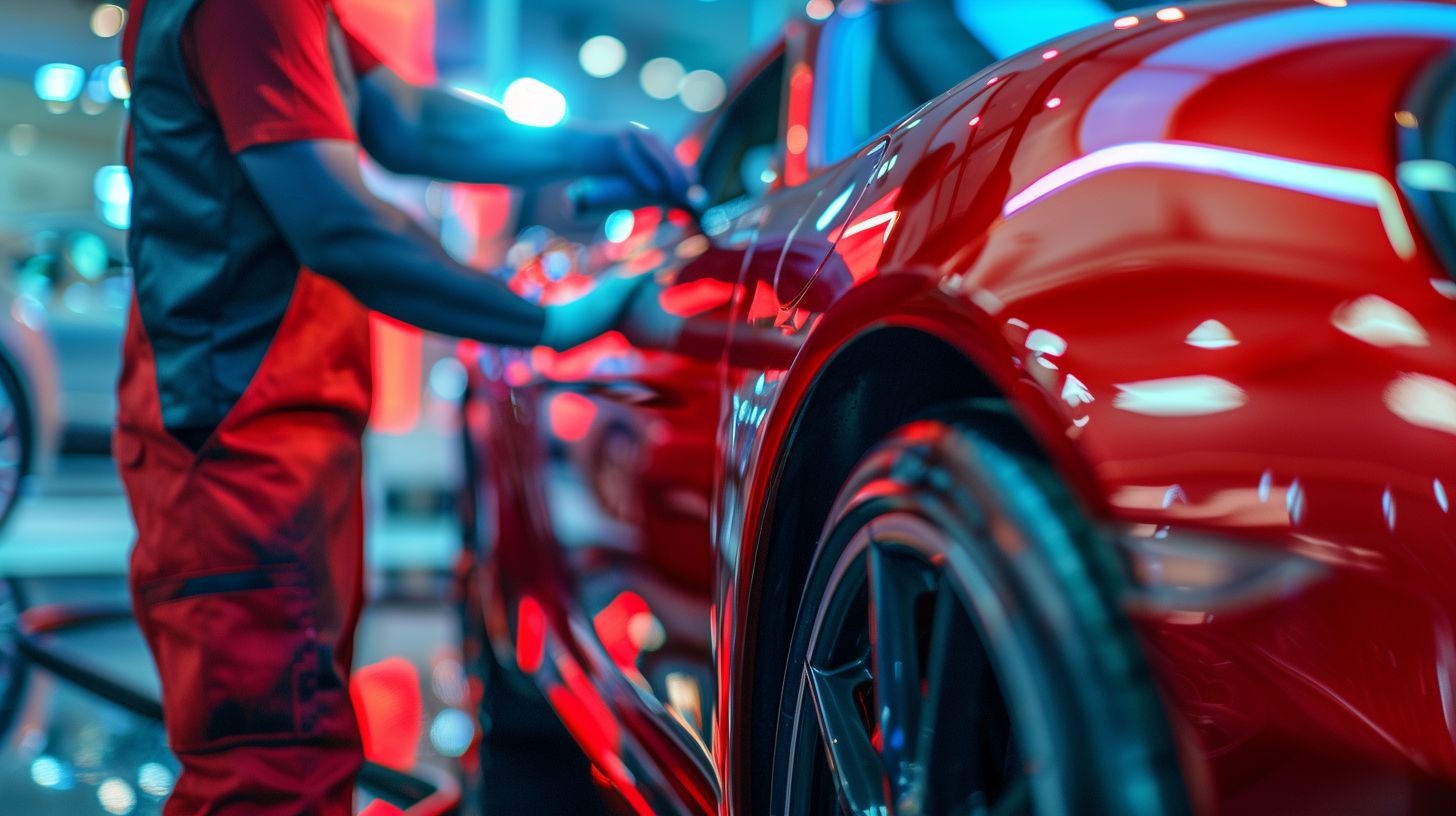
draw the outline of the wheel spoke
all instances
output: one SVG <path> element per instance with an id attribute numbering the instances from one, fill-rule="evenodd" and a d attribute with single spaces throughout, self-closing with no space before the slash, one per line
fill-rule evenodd
<path id="1" fill-rule="evenodd" d="M 1010 738 L 1009 725 L 988 660 L 979 648 L 975 630 L 954 591 L 942 580 L 937 588 L 926 670 L 928 694 L 918 722 L 916 766 L 923 769 L 920 796 L 927 803 L 926 812 L 947 812 L 969 801 L 1000 805 Z"/>
<path id="2" fill-rule="evenodd" d="M 916 618 L 917 602 L 932 586 L 931 575 L 921 561 L 889 551 L 884 545 L 874 544 L 868 554 L 870 633 L 874 682 L 874 717 L 879 729 L 885 766 L 891 786 L 890 799 L 901 806 L 896 809 L 913 813 L 919 810 L 913 802 L 905 801 L 905 794 L 918 786 L 924 767 L 916 765 L 918 735 L 924 695 L 920 648 L 921 636 Z"/>
<path id="3" fill-rule="evenodd" d="M 831 671 L 810 667 L 807 672 L 822 738 L 843 807 L 856 816 L 886 816 L 888 812 L 885 796 L 886 782 L 880 759 L 866 729 L 861 710 L 856 700 L 857 690 L 870 679 L 867 657 Z"/>

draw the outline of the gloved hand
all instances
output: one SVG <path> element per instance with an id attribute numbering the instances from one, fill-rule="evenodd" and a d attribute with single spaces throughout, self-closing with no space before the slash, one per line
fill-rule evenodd
<path id="1" fill-rule="evenodd" d="M 670 204 L 687 204 L 692 183 L 688 170 L 677 159 L 670 148 L 652 132 L 636 126 L 629 126 L 617 135 L 618 159 L 621 173 L 653 201 Z"/>
<path id="2" fill-rule="evenodd" d="M 651 204 L 676 206 L 689 204 L 692 183 L 689 170 L 678 161 L 669 148 L 653 133 L 643 128 L 633 125 L 619 131 L 578 130 L 577 140 L 571 149 L 577 151 L 580 161 L 579 170 L 585 177 L 600 179 L 620 179 L 632 188 L 643 205 Z"/>
<path id="3" fill-rule="evenodd" d="M 683 317 L 670 313 L 662 306 L 661 297 L 664 288 L 654 280 L 650 274 L 640 276 L 649 279 L 634 292 L 619 328 L 633 345 L 640 348 L 671 350 L 676 350 L 687 320 Z"/>
<path id="4" fill-rule="evenodd" d="M 546 317 L 541 344 L 559 351 L 573 348 L 612 330 L 619 330 L 635 345 L 645 348 L 670 349 L 676 343 L 684 322 L 683 318 L 668 313 L 662 308 L 659 296 L 662 288 L 649 273 L 634 276 L 604 278 L 586 294 L 575 300 L 545 307 Z"/>

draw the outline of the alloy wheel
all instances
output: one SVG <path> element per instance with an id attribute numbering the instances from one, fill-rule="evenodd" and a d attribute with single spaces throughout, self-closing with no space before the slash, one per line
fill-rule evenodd
<path id="1" fill-rule="evenodd" d="M 802 728 L 793 753 L 816 768 L 796 810 L 915 816 L 953 813 L 1004 816 L 1031 812 L 1031 778 L 1013 733 L 1007 705 L 961 586 L 951 567 L 949 542 L 927 522 L 909 515 L 884 516 L 855 536 L 839 561 L 816 620 L 802 683 L 816 728 Z"/>

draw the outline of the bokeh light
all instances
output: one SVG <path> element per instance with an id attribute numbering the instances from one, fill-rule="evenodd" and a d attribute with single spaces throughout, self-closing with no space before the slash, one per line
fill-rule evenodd
<path id="1" fill-rule="evenodd" d="M 677 60 L 666 57 L 658 57 L 646 62 L 641 70 L 639 78 L 644 92 L 656 99 L 668 100 L 677 94 L 685 75 L 684 67 Z"/>
<path id="2" fill-rule="evenodd" d="M 80 94 L 86 79 L 86 72 L 80 66 L 64 63 L 52 63 L 41 66 L 36 72 L 34 84 L 36 94 L 43 101 L 57 103 L 67 103 L 74 102 Z"/>
<path id="3" fill-rule="evenodd" d="M 586 40 L 580 49 L 578 56 L 581 67 L 589 75 L 598 78 L 606 78 L 618 74 L 626 64 L 627 52 L 622 41 L 609 35 L 599 35 Z"/>
<path id="4" fill-rule="evenodd" d="M 131 813 L 135 808 L 137 800 L 134 789 L 125 781 L 116 777 L 109 777 L 97 787 L 97 798 L 104 810 L 108 813 L 117 816 L 124 816 Z"/>
<path id="5" fill-rule="evenodd" d="M 528 77 L 515 80 L 506 89 L 502 102 L 506 114 L 513 122 L 534 127 L 552 127 L 561 123 L 567 115 L 567 105 L 565 97 L 556 89 L 539 80 Z"/>
<path id="6" fill-rule="evenodd" d="M 114 37 L 122 31 L 126 20 L 126 11 L 116 4 L 106 3 L 97 6 L 93 11 L 90 20 L 90 28 L 97 37 L 108 38 Z"/>
<path id="7" fill-rule="evenodd" d="M 605 221 L 605 235 L 608 241 L 615 243 L 623 243 L 629 239 L 635 228 L 635 215 L 631 210 L 621 209 L 610 214 Z"/>
<path id="8" fill-rule="evenodd" d="M 449 402 L 453 402 L 463 398 L 468 386 L 468 375 L 463 365 L 453 357 L 443 357 L 430 368 L 429 381 L 431 389 L 439 399 Z"/>
<path id="9" fill-rule="evenodd" d="M 93 187 L 103 220 L 112 227 L 119 229 L 127 229 L 130 224 L 130 207 L 132 195 L 132 186 L 127 167 L 119 165 L 112 165 L 100 168 L 94 176 Z"/>
<path id="10" fill-rule="evenodd" d="M 723 78 L 710 70 L 696 70 L 687 74 L 680 83 L 679 94 L 683 105 L 693 112 L 703 113 L 716 109 L 724 100 L 727 90 Z"/>
<path id="11" fill-rule="evenodd" d="M 80 276 L 89 281 L 99 280 L 106 272 L 109 264 L 110 254 L 105 242 L 101 237 L 89 232 L 76 232 L 67 239 L 65 250 L 67 257 Z"/>
<path id="12" fill-rule="evenodd" d="M 64 768 L 56 758 L 48 755 L 41 755 L 31 762 L 30 773 L 32 781 L 39 786 L 47 788 L 54 788 L 61 787 L 66 776 Z"/>
<path id="13" fill-rule="evenodd" d="M 111 96 L 118 100 L 128 100 L 131 95 L 131 88 L 127 73 L 122 63 L 118 61 L 113 63 L 108 67 L 106 75 L 106 86 Z"/>
<path id="14" fill-rule="evenodd" d="M 824 20 L 831 16 L 835 7 L 832 0 L 809 0 L 806 6 L 805 12 L 810 19 L 819 20 Z"/>
<path id="15" fill-rule="evenodd" d="M 147 795 L 158 798 L 164 798 L 170 794 L 175 783 L 175 775 L 168 767 L 156 762 L 146 762 L 138 769 L 138 787 Z"/>
<path id="16" fill-rule="evenodd" d="M 795 124 L 790 127 L 787 132 L 787 147 L 789 152 L 793 154 L 799 154 L 804 153 L 808 145 L 808 132 L 806 127 L 801 124 Z"/>
<path id="17" fill-rule="evenodd" d="M 11 152 L 18 157 L 24 157 L 33 152 L 38 142 L 39 136 L 37 128 L 33 125 L 26 123 L 20 123 L 11 127 L 8 134 L 8 141 Z"/>
<path id="18" fill-rule="evenodd" d="M 472 717 L 464 712 L 453 708 L 448 708 L 439 712 L 432 722 L 429 732 L 430 744 L 443 756 L 458 757 L 464 754 L 474 739 L 476 726 Z"/>

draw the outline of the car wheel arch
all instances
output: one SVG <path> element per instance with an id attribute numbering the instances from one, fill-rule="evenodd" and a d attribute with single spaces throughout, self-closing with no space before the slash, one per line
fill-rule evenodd
<path id="1" fill-rule="evenodd" d="M 966 347 L 966 339 L 941 335 L 915 320 L 888 320 L 839 344 L 816 371 L 804 395 L 791 409 L 785 444 L 775 458 L 750 569 L 752 620 L 793 620 L 800 595 L 791 588 L 802 585 L 812 563 L 813 547 L 792 545 L 792 541 L 815 541 L 842 485 L 865 454 L 886 435 L 915 418 L 954 403 L 981 400 L 1015 406 L 1020 396 L 1014 382 L 1002 382 L 976 360 L 992 358 Z M 752 748 L 766 744 L 759 731 L 772 726 L 774 720 L 755 708 L 753 700 L 741 697 L 731 704 L 749 739 L 736 743 L 737 792 L 751 812 L 766 812 L 772 755 Z M 735 647 L 747 660 L 738 675 L 740 688 L 778 689 L 788 655 L 790 632 L 758 626 Z M 1013 408 L 1012 412 L 1033 438 L 1041 439 L 1028 422 Z"/>

